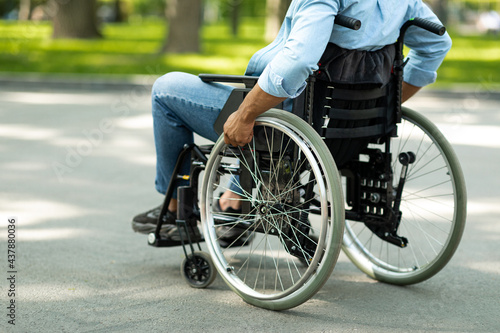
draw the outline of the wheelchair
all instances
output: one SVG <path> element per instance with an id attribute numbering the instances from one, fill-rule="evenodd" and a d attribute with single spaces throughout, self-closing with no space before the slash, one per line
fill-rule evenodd
<path id="1" fill-rule="evenodd" d="M 444 33 L 444 27 L 428 21 L 416 18 L 403 25 L 395 50 L 390 83 L 383 87 L 347 87 L 329 82 L 321 77 L 322 68 L 308 79 L 308 84 L 303 94 L 294 101 L 293 112 L 271 109 L 257 118 L 252 142 L 241 148 L 225 145 L 222 135 L 214 145 L 186 145 L 180 154 L 164 202 L 170 202 L 176 180 L 189 179 L 190 185 L 178 188 L 178 230 L 188 235 L 188 241 L 173 242 L 161 238 L 160 227 L 168 205 L 164 203 L 156 231 L 148 236 L 148 244 L 158 247 L 182 246 L 186 256 L 181 267 L 181 273 L 191 287 L 204 288 L 210 285 L 218 272 L 230 288 L 246 302 L 265 309 L 280 310 L 292 308 L 310 299 L 328 279 L 342 250 L 359 269 L 375 280 L 398 285 L 415 284 L 430 278 L 441 270 L 452 257 L 461 239 L 466 220 L 466 187 L 460 164 L 451 146 L 435 125 L 422 115 L 401 105 L 401 88 L 404 63 L 403 42 L 406 29 L 414 25 L 440 35 Z M 236 109 L 258 78 L 245 76 L 199 75 L 203 81 L 241 83 L 245 88 L 235 88 L 214 127 L 220 132 L 227 115 Z M 225 212 L 218 209 L 217 200 L 234 183 L 241 194 L 241 213 Z M 339 15 L 335 23 L 354 29 L 360 28 L 360 21 Z M 202 223 L 203 240 L 190 239 L 188 229 L 197 227 L 198 220 Z M 181 175 L 177 173 L 185 159 L 191 159 L 190 175 Z M 229 242 L 221 241 L 228 234 L 237 235 Z M 201 250 L 200 241 L 205 241 L 209 254 Z"/>

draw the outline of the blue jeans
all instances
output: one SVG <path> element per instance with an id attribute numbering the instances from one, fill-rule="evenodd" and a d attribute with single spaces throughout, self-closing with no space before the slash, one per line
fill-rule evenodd
<path id="1" fill-rule="evenodd" d="M 154 135 L 157 158 L 156 178 L 155 182 L 156 190 L 162 194 L 166 193 L 178 156 L 184 145 L 194 142 L 193 132 L 213 141 L 219 138 L 213 128 L 213 124 L 233 89 L 233 87 L 216 83 L 205 83 L 196 76 L 184 73 L 173 72 L 160 77 L 153 86 L 152 93 L 152 111 L 154 123 Z M 188 158 L 181 170 L 181 174 L 189 174 L 190 162 Z M 188 181 L 178 181 L 176 185 L 187 185 Z M 177 198 L 177 191 L 173 190 L 173 198 Z"/>

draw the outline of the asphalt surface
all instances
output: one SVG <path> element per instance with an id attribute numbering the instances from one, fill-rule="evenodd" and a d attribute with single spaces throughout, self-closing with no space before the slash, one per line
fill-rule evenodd
<path id="1" fill-rule="evenodd" d="M 438 275 L 418 285 L 398 287 L 373 281 L 362 273 L 342 254 L 330 279 L 316 296 L 304 304 L 288 311 L 274 312 L 253 307 L 245 303 L 225 285 L 220 276 L 209 289 L 191 289 L 181 277 L 180 270 L 183 254 L 181 248 L 154 248 L 147 245 L 146 236 L 131 231 L 130 220 L 134 215 L 159 205 L 163 199 L 154 191 L 155 155 L 150 112 L 149 91 L 153 78 L 145 78 L 142 84 L 99 85 L 58 82 L 0 82 L 0 272 L 0 332 L 229 332 L 406 332 L 429 331 L 460 332 L 498 332 L 500 328 L 500 120 L 500 94 L 481 84 L 457 91 L 423 91 L 407 105 L 424 113 L 440 126 L 454 146 L 461 161 L 468 187 L 468 220 L 462 242 L 452 260 Z M 8 226 L 10 217 L 15 217 L 15 257 L 8 257 Z M 15 325 L 9 324 L 13 313 Z"/>

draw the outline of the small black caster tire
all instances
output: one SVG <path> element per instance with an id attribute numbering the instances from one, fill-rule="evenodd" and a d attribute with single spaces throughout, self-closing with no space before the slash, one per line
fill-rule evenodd
<path id="1" fill-rule="evenodd" d="M 208 253 L 202 252 L 195 252 L 188 255 L 183 261 L 181 265 L 181 273 L 184 278 L 189 285 L 194 288 L 205 288 L 209 286 L 215 279 L 216 275 L 216 271 L 211 258 Z"/>

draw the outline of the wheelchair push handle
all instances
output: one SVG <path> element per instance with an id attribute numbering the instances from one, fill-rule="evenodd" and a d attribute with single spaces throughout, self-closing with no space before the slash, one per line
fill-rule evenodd
<path id="1" fill-rule="evenodd" d="M 361 21 L 344 15 L 338 14 L 335 18 L 335 24 L 338 25 L 354 30 L 359 30 L 361 26 Z"/>
<path id="2" fill-rule="evenodd" d="M 408 22 L 412 22 L 412 25 L 415 25 L 426 30 L 435 34 L 441 36 L 446 32 L 446 28 L 442 25 L 422 18 L 415 18 L 411 20 Z"/>
<path id="3" fill-rule="evenodd" d="M 405 33 L 408 28 L 413 25 L 419 27 L 437 35 L 442 36 L 446 32 L 446 28 L 442 25 L 419 17 L 408 20 L 401 28 L 400 33 L 399 39 L 398 37 L 398 42 L 403 43 Z"/>
<path id="4" fill-rule="evenodd" d="M 409 20 L 403 24 L 400 30 L 400 34 L 397 41 L 396 46 L 397 47 L 396 52 L 396 60 L 402 62 L 404 57 L 403 52 L 403 47 L 405 34 L 407 30 L 411 26 L 416 26 L 426 30 L 437 35 L 442 36 L 446 32 L 446 28 L 442 25 L 438 23 L 433 22 L 426 19 L 420 18 L 417 17 Z M 401 63 L 396 63 L 397 66 L 405 66 Z"/>

